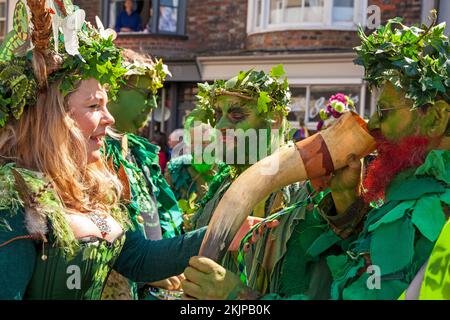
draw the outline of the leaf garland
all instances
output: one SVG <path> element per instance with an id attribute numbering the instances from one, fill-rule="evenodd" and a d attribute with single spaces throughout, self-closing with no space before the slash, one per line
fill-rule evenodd
<path id="1" fill-rule="evenodd" d="M 283 116 L 287 115 L 289 111 L 287 106 L 290 102 L 291 95 L 286 78 L 282 79 L 285 74 L 282 64 L 271 69 L 269 73 L 262 71 L 256 71 L 252 69 L 245 72 L 241 71 L 237 76 L 228 80 L 215 80 L 212 84 L 202 83 L 198 84 L 199 91 L 197 95 L 198 103 L 196 110 L 200 109 L 204 120 L 214 127 L 215 125 L 215 110 L 214 105 L 218 96 L 225 95 L 234 95 L 246 99 L 255 101 L 259 114 L 268 119 L 273 118 L 276 112 L 282 112 Z"/>
<path id="2" fill-rule="evenodd" d="M 432 104 L 441 98 L 450 103 L 450 51 L 448 37 L 444 34 L 446 23 L 436 24 L 436 11 L 432 12 L 431 25 L 428 27 L 424 25 L 420 28 L 415 26 L 410 27 L 403 25 L 401 18 L 390 19 L 385 26 L 381 26 L 367 37 L 361 27 L 358 32 L 362 42 L 360 46 L 355 48 L 358 56 L 354 63 L 365 67 L 365 80 L 379 88 L 387 81 L 391 82 L 398 90 L 403 90 L 406 94 L 406 98 L 413 100 L 413 109 Z"/>
<path id="3" fill-rule="evenodd" d="M 160 59 L 151 64 L 144 64 L 137 61 L 124 61 L 122 57 L 122 50 L 114 45 L 112 35 L 107 38 L 101 36 L 97 29 L 93 28 L 89 23 L 85 23 L 78 34 L 80 55 L 71 56 L 65 52 L 63 34 L 59 38 L 59 50 L 63 63 L 60 68 L 49 76 L 48 82 L 52 83 L 62 79 L 60 89 L 64 96 L 73 91 L 79 80 L 94 78 L 108 87 L 108 95 L 111 100 L 115 100 L 118 91 L 131 75 L 140 75 L 152 78 L 147 89 L 154 94 L 161 88 L 166 77 L 170 72 Z M 25 106 L 34 106 L 38 90 L 37 81 L 31 66 L 31 51 L 26 56 L 13 58 L 12 60 L 0 62 L 0 129 L 11 119 L 19 119 L 24 110 Z"/>
<path id="4" fill-rule="evenodd" d="M 63 66 L 49 77 L 49 81 L 52 82 L 58 79 L 63 79 L 61 89 L 64 95 L 74 90 L 74 86 L 78 81 L 90 78 L 95 78 L 102 85 L 108 85 L 108 96 L 114 100 L 120 85 L 124 84 L 123 77 L 128 70 L 123 64 L 120 48 L 115 47 L 112 37 L 106 38 L 102 38 L 98 32 L 92 28 L 85 28 L 78 33 L 80 46 L 79 47 L 80 56 L 72 56 L 65 53 Z M 64 52 L 64 48 L 63 41 L 60 41 L 60 52 Z"/>
<path id="5" fill-rule="evenodd" d="M 23 112 L 26 105 L 34 104 L 36 100 L 37 83 L 35 77 L 27 77 L 27 74 L 33 73 L 31 66 L 27 61 L 26 58 L 14 58 L 8 62 L 0 62 L 0 129 L 11 119 L 19 119 Z"/>

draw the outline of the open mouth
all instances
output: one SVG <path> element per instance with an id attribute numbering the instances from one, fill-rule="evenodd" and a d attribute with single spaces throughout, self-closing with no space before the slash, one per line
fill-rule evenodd
<path id="1" fill-rule="evenodd" d="M 101 147 L 103 144 L 103 140 L 105 136 L 105 134 L 99 134 L 101 135 L 92 136 L 90 137 L 90 141 L 94 143 L 97 147 Z"/>

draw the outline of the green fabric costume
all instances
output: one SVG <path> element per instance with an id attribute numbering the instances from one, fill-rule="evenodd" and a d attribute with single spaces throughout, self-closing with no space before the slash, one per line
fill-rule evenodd
<path id="1" fill-rule="evenodd" d="M 137 217 L 146 213 L 151 214 L 156 211 L 159 216 L 159 220 L 163 238 L 170 238 L 182 234 L 182 214 L 179 208 L 175 197 L 167 182 L 162 175 L 158 162 L 158 157 L 159 147 L 150 143 L 147 139 L 131 134 L 126 134 L 129 152 L 125 160 L 123 159 L 121 141 L 110 138 L 107 138 L 105 144 L 106 155 L 107 159 L 112 158 L 115 169 L 118 170 L 121 163 L 124 167 L 131 186 L 132 200 L 128 207 L 133 223 L 145 233 L 145 228 L 141 222 L 137 221 Z M 144 220 L 147 220 L 144 215 Z"/>
<path id="2" fill-rule="evenodd" d="M 208 186 L 208 191 L 203 198 L 198 201 L 197 205 L 197 209 L 191 218 L 190 222 L 194 229 L 197 229 L 208 225 L 213 213 L 219 202 L 223 196 L 230 186 L 233 180 L 231 174 L 231 167 L 224 163 L 220 163 L 218 166 L 218 170 L 213 179 Z"/>
<path id="3" fill-rule="evenodd" d="M 450 172 L 450 151 L 433 150 L 429 153 L 423 165 L 418 168 L 407 170 L 397 175 L 388 188 L 384 205 L 369 212 L 362 231 L 357 239 L 350 245 L 348 254 L 332 255 L 326 258 L 332 273 L 333 279 L 331 294 L 331 299 L 397 299 L 407 287 L 423 264 L 428 260 L 441 231 L 447 219 L 448 212 Z M 378 267 L 381 273 L 380 288 L 370 286 L 372 274 L 365 270 L 371 265 Z"/>
<path id="4" fill-rule="evenodd" d="M 329 226 L 329 222 L 333 217 L 334 207 L 330 192 L 316 194 L 313 199 L 314 205 L 301 207 L 295 210 L 279 219 L 280 224 L 274 229 L 264 235 L 245 255 L 245 262 L 248 273 L 249 287 L 264 294 L 264 299 L 302 299 L 306 294 L 315 299 L 328 299 L 332 280 L 331 273 L 326 264 L 325 256 L 332 253 L 337 254 L 345 251 L 351 238 L 341 239 Z M 200 207 L 195 214 L 191 221 L 198 228 L 207 225 L 216 207 L 231 184 L 232 180 L 229 166 L 224 166 L 213 182 L 207 195 L 199 203 Z M 312 188 L 309 183 L 296 183 L 284 188 L 279 192 L 272 193 L 265 203 L 265 216 L 269 216 L 276 207 L 275 200 L 277 194 L 282 194 L 284 208 L 313 196 Z M 239 272 L 235 255 L 228 252 L 221 263 L 225 268 L 235 273 Z"/>
<path id="5" fill-rule="evenodd" d="M 133 226 L 149 240 L 159 240 L 163 238 L 172 238 L 182 233 L 182 216 L 174 195 L 166 181 L 162 175 L 158 162 L 159 147 L 150 143 L 144 138 L 131 134 L 127 134 L 122 138 L 127 140 L 127 154 L 124 160 L 121 141 L 108 137 L 105 141 L 106 158 L 111 162 L 117 173 L 121 167 L 125 170 L 128 181 L 122 183 L 129 183 L 131 200 L 127 207 Z M 139 288 L 143 288 L 145 284 L 138 284 L 127 280 L 113 271 L 108 280 L 102 298 L 110 300 L 125 299 L 139 299 Z M 142 293 L 141 298 L 146 297 Z"/>
<path id="6" fill-rule="evenodd" d="M 141 231 L 130 229 L 113 243 L 109 243 L 102 239 L 75 239 L 58 199 L 51 187 L 46 187 L 47 180 L 40 173 L 18 168 L 13 164 L 0 166 L 0 299 L 100 299 L 107 276 L 112 269 L 137 282 L 150 282 L 180 274 L 188 264 L 188 259 L 198 253 L 205 229 L 174 238 L 155 241 L 146 240 Z M 36 206 L 24 208 L 25 202 L 12 172 L 13 167 L 19 173 L 32 193 Z M 36 234 L 38 230 L 44 230 L 48 242 L 44 243 Z M 111 213 L 118 222 L 125 221 L 120 219 L 121 211 Z"/>
<path id="7" fill-rule="evenodd" d="M 329 299 L 332 281 L 331 272 L 326 263 L 326 255 L 345 252 L 350 242 L 355 238 L 354 234 L 363 217 L 357 216 L 347 219 L 346 225 L 342 224 L 336 228 L 331 228 L 330 223 L 334 224 L 335 216 L 334 204 L 329 190 L 315 195 L 309 182 L 301 184 L 294 184 L 289 187 L 290 195 L 287 206 L 312 198 L 309 205 L 303 205 L 278 219 L 279 224 L 276 228 L 265 233 L 261 239 L 249 249 L 245 259 L 248 276 L 248 286 L 264 295 L 261 299 Z M 342 239 L 335 231 L 345 229 L 347 235 Z"/>

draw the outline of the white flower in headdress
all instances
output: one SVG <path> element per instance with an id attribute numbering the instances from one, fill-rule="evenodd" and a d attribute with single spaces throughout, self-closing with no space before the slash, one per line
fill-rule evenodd
<path id="1" fill-rule="evenodd" d="M 78 50 L 79 48 L 78 33 L 81 29 L 85 21 L 86 14 L 84 10 L 78 9 L 63 19 L 61 25 L 63 31 L 65 48 L 67 53 L 72 56 L 76 55 L 80 55 Z"/>
<path id="2" fill-rule="evenodd" d="M 169 70 L 168 66 L 166 64 L 162 64 L 163 72 L 171 77 L 172 77 L 172 75 L 170 71 Z"/>
<path id="3" fill-rule="evenodd" d="M 106 29 L 104 28 L 103 24 L 98 16 L 96 16 L 95 19 L 96 19 L 97 29 L 99 30 L 100 36 L 104 39 L 109 39 L 110 36 L 112 36 L 112 40 L 114 40 L 117 38 L 117 34 L 114 30 L 110 28 Z"/>

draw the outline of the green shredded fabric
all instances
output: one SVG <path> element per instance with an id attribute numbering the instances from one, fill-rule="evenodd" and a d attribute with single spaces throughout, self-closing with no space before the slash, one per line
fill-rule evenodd
<path id="1" fill-rule="evenodd" d="M 429 154 L 425 163 L 416 170 L 415 175 L 420 176 L 425 175 L 435 177 L 436 180 L 443 182 L 448 185 L 450 182 L 450 166 L 447 164 L 450 163 L 450 152 L 443 150 L 432 150 Z"/>
<path id="2" fill-rule="evenodd" d="M 211 181 L 208 186 L 208 190 L 204 197 L 198 202 L 198 206 L 202 207 L 209 201 L 210 201 L 217 192 L 220 187 L 225 180 L 230 176 L 230 173 L 231 167 L 225 163 L 219 163 L 217 169 L 217 173 L 216 173 Z"/>
<path id="3" fill-rule="evenodd" d="M 186 154 L 181 156 L 174 158 L 169 161 L 167 165 L 167 169 L 170 175 L 170 180 L 175 196 L 178 200 L 183 199 L 189 199 L 192 194 L 198 192 L 197 187 L 188 169 L 192 162 L 192 154 Z"/>
<path id="4" fill-rule="evenodd" d="M 414 244 L 415 232 L 410 219 L 404 218 L 388 224 L 384 224 L 379 227 L 373 232 L 371 242 L 370 251 L 372 263 L 373 265 L 380 266 L 381 274 L 386 275 L 402 270 L 413 261 L 414 251 Z"/>
<path id="5" fill-rule="evenodd" d="M 369 212 L 362 231 L 358 239 L 351 244 L 348 253 L 333 258 L 328 256 L 328 262 L 334 278 L 331 295 L 332 299 L 397 299 L 408 286 L 422 265 L 426 262 L 446 220 L 444 208 L 450 200 L 449 176 L 450 164 L 450 151 L 434 150 L 429 153 L 423 165 L 415 170 L 407 170 L 396 177 L 391 184 L 386 193 L 386 201 L 382 207 L 373 209 Z M 381 272 L 381 288 L 370 290 L 366 282 L 370 275 L 364 269 L 370 264 L 379 267 Z"/>
<path id="6" fill-rule="evenodd" d="M 411 221 L 428 240 L 435 242 L 437 239 L 446 221 L 446 218 L 440 200 L 436 195 L 422 197 L 418 200 L 414 208 Z"/>
<path id="7" fill-rule="evenodd" d="M 382 218 L 375 223 L 369 226 L 369 232 L 375 231 L 376 229 L 385 224 L 390 224 L 404 217 L 405 214 L 413 208 L 416 202 L 416 201 L 413 200 L 409 201 L 402 202 L 389 212 L 389 214 L 384 215 Z"/>
<path id="8" fill-rule="evenodd" d="M 15 180 L 11 170 L 13 168 L 20 173 L 26 182 L 30 192 L 37 192 L 48 182 L 41 173 L 21 168 L 16 167 L 14 163 L 10 163 L 0 167 L 0 211 L 9 212 L 10 215 L 15 215 L 24 208 L 24 203 L 20 197 L 15 185 Z M 39 210 L 45 213 L 51 223 L 56 245 L 63 248 L 68 258 L 73 257 L 79 249 L 79 245 L 67 220 L 64 216 L 63 206 L 59 198 L 52 189 L 47 189 L 36 199 L 39 203 Z"/>
<path id="9" fill-rule="evenodd" d="M 141 210 L 148 210 L 148 212 L 158 212 L 162 231 L 163 238 L 172 238 L 182 233 L 182 218 L 181 213 L 174 195 L 166 181 L 162 175 L 158 162 L 158 157 L 159 147 L 153 145 L 144 138 L 131 134 L 127 134 L 129 153 L 132 157 L 123 160 L 121 142 L 111 138 L 106 138 L 105 149 L 106 158 L 112 160 L 117 171 L 121 163 L 124 167 L 130 182 L 130 186 L 132 194 L 132 201 L 127 207 L 135 226 L 140 225 L 136 220 Z M 149 187 L 158 202 L 155 204 L 149 192 Z M 152 207 L 157 205 L 157 209 Z"/>

